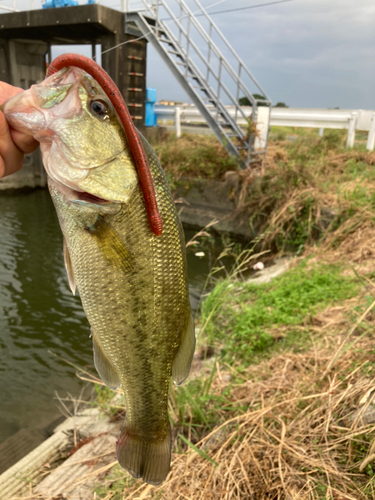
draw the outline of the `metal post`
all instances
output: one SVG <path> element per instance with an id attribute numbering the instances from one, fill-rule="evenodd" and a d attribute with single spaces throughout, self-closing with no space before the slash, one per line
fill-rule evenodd
<path id="1" fill-rule="evenodd" d="M 91 50 L 92 56 L 90 57 L 94 60 L 96 60 L 96 46 L 95 42 L 91 44 Z"/>
<path id="2" fill-rule="evenodd" d="M 270 125 L 270 121 L 271 109 L 270 107 L 263 106 L 258 108 L 257 117 L 256 127 L 257 133 L 255 134 L 254 147 L 255 150 L 260 149 L 265 149 L 267 142 L 268 130 Z"/>
<path id="3" fill-rule="evenodd" d="M 239 106 L 240 106 L 239 101 L 239 93 L 241 77 L 241 71 L 242 65 L 240 61 L 239 66 L 238 76 L 237 85 L 236 99 L 235 108 L 235 116 L 234 121 L 237 122 L 237 117 Z"/>
<path id="4" fill-rule="evenodd" d="M 160 37 L 159 24 L 159 4 L 158 0 L 153 0 L 154 11 L 155 17 L 155 35 L 158 40 Z"/>
<path id="5" fill-rule="evenodd" d="M 209 82 L 210 64 L 211 50 L 212 29 L 212 24 L 210 21 L 209 28 L 209 36 L 208 34 L 209 39 L 208 46 L 207 65 L 207 72 L 206 77 L 207 85 Z"/>
<path id="6" fill-rule="evenodd" d="M 189 57 L 190 38 L 190 16 L 187 21 L 187 28 L 186 47 L 186 63 L 185 76 L 187 79 L 188 75 L 188 71 L 189 67 L 188 63 Z"/>
<path id="7" fill-rule="evenodd" d="M 180 107 L 176 107 L 175 110 L 175 123 L 176 137 L 179 138 L 181 137 L 181 109 Z"/>
<path id="8" fill-rule="evenodd" d="M 51 44 L 49 42 L 48 47 L 48 64 L 49 66 L 52 62 Z"/>
<path id="9" fill-rule="evenodd" d="M 354 112 L 352 112 L 349 121 L 349 126 L 347 139 L 346 148 L 350 148 L 354 146 L 355 136 L 358 113 Z"/>
<path id="10" fill-rule="evenodd" d="M 321 138 L 324 134 L 324 128 L 322 127 L 320 128 L 319 129 L 319 135 Z"/>
<path id="11" fill-rule="evenodd" d="M 182 25 L 183 14 L 183 10 L 181 2 L 180 4 L 180 25 Z M 181 42 L 182 42 L 181 38 L 182 32 L 180 26 L 178 26 L 179 32 L 179 36 L 178 38 L 179 42 L 179 46 L 181 46 Z"/>
<path id="12" fill-rule="evenodd" d="M 375 111 L 372 115 L 369 133 L 368 135 L 367 146 L 367 150 L 372 151 L 374 150 L 375 142 Z"/>
<path id="13" fill-rule="evenodd" d="M 222 63 L 222 59 L 220 56 L 219 61 L 218 77 L 217 82 L 218 80 L 217 96 L 218 101 L 220 97 L 221 81 Z"/>

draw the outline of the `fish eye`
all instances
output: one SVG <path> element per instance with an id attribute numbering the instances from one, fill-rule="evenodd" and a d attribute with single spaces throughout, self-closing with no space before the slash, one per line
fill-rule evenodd
<path id="1" fill-rule="evenodd" d="M 96 100 L 92 100 L 89 105 L 90 109 L 94 116 L 95 116 L 102 119 L 106 117 L 108 113 L 108 109 L 109 109 L 108 105 L 105 101 L 97 99 Z"/>

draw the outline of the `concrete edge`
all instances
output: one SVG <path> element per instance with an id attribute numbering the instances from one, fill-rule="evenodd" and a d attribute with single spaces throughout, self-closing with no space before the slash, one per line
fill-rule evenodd
<path id="1" fill-rule="evenodd" d="M 30 483 L 34 482 L 42 473 L 44 464 L 55 461 L 61 457 L 62 452 L 70 443 L 70 437 L 64 432 L 61 431 L 54 434 L 22 459 L 7 470 L 0 476 L 0 488 L 2 500 L 10 500 L 15 498 L 15 496 L 29 491 Z"/>

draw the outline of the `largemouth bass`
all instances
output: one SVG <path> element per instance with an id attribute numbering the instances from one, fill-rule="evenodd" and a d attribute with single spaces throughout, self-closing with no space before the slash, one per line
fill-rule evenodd
<path id="1" fill-rule="evenodd" d="M 91 327 L 95 366 L 101 378 L 109 388 L 115 389 L 121 384 L 125 394 L 126 416 L 117 446 L 118 462 L 135 477 L 141 477 L 150 484 L 160 484 L 170 469 L 171 433 L 167 410 L 170 376 L 179 385 L 188 375 L 195 345 L 194 327 L 189 302 L 184 236 L 164 173 L 152 149 L 145 139 L 141 137 L 148 160 L 155 189 L 157 203 L 164 227 L 162 236 L 155 236 L 150 229 L 144 200 L 123 128 L 111 103 L 96 81 L 79 68 L 66 68 L 7 102 L 3 109 L 8 122 L 15 128 L 32 134 L 40 143 L 44 165 L 48 175 L 48 184 L 64 237 L 64 258 L 70 286 L 73 293 L 78 289 L 84 309 Z"/>

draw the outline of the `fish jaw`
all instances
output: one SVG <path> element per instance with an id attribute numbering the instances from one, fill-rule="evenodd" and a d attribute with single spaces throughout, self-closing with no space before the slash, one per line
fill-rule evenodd
<path id="1" fill-rule="evenodd" d="M 14 128 L 29 135 L 31 133 L 38 141 L 39 132 L 43 132 L 41 137 L 47 136 L 45 137 L 52 135 L 47 133 L 46 126 L 46 120 L 44 114 L 39 110 L 35 106 L 33 97 L 29 91 L 25 91 L 25 92 L 18 94 L 4 103 L 3 111 L 9 124 Z"/>
<path id="2" fill-rule="evenodd" d="M 54 182 L 77 192 L 85 192 L 95 197 L 114 203 L 127 203 L 138 183 L 138 178 L 132 158 L 127 145 L 126 138 L 115 111 L 108 102 L 110 114 L 105 120 L 100 120 L 90 112 L 90 103 L 93 99 L 108 100 L 103 91 L 94 80 L 83 71 L 77 68 L 66 68 L 6 102 L 3 112 L 11 126 L 28 134 L 32 134 L 34 138 L 40 142 L 43 162 L 48 175 Z"/>
<path id="3" fill-rule="evenodd" d="M 4 115 L 11 126 L 25 133 L 30 134 L 39 142 L 50 141 L 55 135 L 50 123 L 59 118 L 63 118 L 67 119 L 77 115 L 80 111 L 82 107 L 78 97 L 75 92 L 69 92 L 75 83 L 79 82 L 82 77 L 80 71 L 76 67 L 69 70 L 65 69 L 38 84 L 33 85 L 27 90 L 15 96 L 4 103 L 3 108 Z M 63 106 L 58 105 L 65 101 Z"/>

